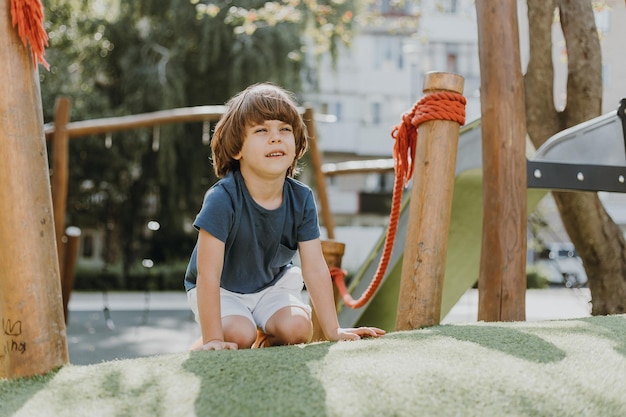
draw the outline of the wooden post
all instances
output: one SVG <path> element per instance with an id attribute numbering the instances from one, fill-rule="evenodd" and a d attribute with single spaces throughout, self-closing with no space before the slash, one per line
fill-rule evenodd
<path id="1" fill-rule="evenodd" d="M 0 0 L 0 110 L 0 249 L 0 367 L 0 378 L 14 378 L 42 374 L 67 363 L 68 357 L 59 276 L 59 266 L 56 251 L 46 145 L 44 135 L 38 71 L 33 68 L 29 50 L 24 47 L 11 23 L 10 0 Z"/>
<path id="2" fill-rule="evenodd" d="M 335 238 L 334 231 L 334 222 L 329 205 L 326 187 L 325 175 L 323 174 L 322 169 L 321 155 L 318 147 L 312 108 L 305 108 L 304 119 L 307 127 L 309 138 L 309 150 L 314 171 L 318 197 L 321 211 L 321 216 L 327 233 L 327 237 L 330 241 Z"/>
<path id="3" fill-rule="evenodd" d="M 67 194 L 69 170 L 69 137 L 66 128 L 70 118 L 70 100 L 66 97 L 60 97 L 56 100 L 54 122 L 55 130 L 51 144 L 52 150 L 52 166 L 51 185 L 56 241 L 58 258 L 61 271 L 61 280 L 63 283 L 64 277 L 63 271 L 64 257 L 64 244 L 63 239 L 65 227 L 65 218 L 67 202 Z"/>
<path id="4" fill-rule="evenodd" d="M 321 153 L 317 145 L 317 140 L 313 112 L 312 108 L 306 108 L 303 117 L 307 128 L 309 139 L 309 151 L 314 172 L 323 225 L 325 226 L 328 240 L 322 241 L 322 248 L 326 262 L 329 267 L 341 267 L 341 262 L 345 247 L 343 243 L 334 242 L 334 220 L 330 208 L 326 186 L 326 179 L 322 169 L 322 162 Z M 319 324 L 315 311 L 313 309 L 312 314 L 313 330 L 312 341 L 318 341 L 325 340 L 326 338 Z M 338 298 L 336 287 L 333 285 L 334 290 L 335 304 L 337 304 Z"/>
<path id="5" fill-rule="evenodd" d="M 345 244 L 338 242 L 325 240 L 321 242 L 324 258 L 329 268 L 334 267 L 340 268 L 345 249 Z M 327 340 L 320 326 L 314 309 L 312 313 L 313 331 L 312 341 L 316 341 Z M 340 296 L 335 286 L 333 286 L 334 292 L 335 303 L 337 307 Z"/>
<path id="6" fill-rule="evenodd" d="M 67 228 L 63 237 L 64 245 L 64 254 L 63 263 L 60 265 L 62 278 L 61 283 L 64 317 L 67 325 L 69 317 L 68 304 L 73 288 L 75 267 L 78 254 L 81 233 L 81 229 L 73 226 Z"/>
<path id="7" fill-rule="evenodd" d="M 478 31 L 481 87 L 483 184 L 483 210 L 482 237 L 479 278 L 479 298 L 478 321 L 525 321 L 526 261 L 527 198 L 525 149 L 526 133 L 524 88 L 520 60 L 517 15 L 517 2 L 513 0 L 493 1 L 477 0 Z"/>
<path id="8" fill-rule="evenodd" d="M 396 330 L 405 330 L 434 325 L 440 322 L 441 303 L 453 193 L 456 159 L 460 126 L 457 122 L 442 120 L 432 120 L 419 125 L 409 216 L 409 221 L 405 246 L 396 323 Z M 462 94 L 464 81 L 462 76 L 448 73 L 427 73 L 424 80 L 424 94 L 446 91 Z"/>

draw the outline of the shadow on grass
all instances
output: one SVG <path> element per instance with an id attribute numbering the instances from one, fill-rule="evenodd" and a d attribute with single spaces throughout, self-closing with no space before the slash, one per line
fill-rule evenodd
<path id="1" fill-rule="evenodd" d="M 498 326 L 481 325 L 479 326 L 459 326 L 445 325 L 431 329 L 431 334 L 437 334 L 453 338 L 460 341 L 465 341 L 475 343 L 489 349 L 496 350 L 509 355 L 525 360 L 538 363 L 547 363 L 561 361 L 566 357 L 566 352 L 562 350 L 538 336 L 517 329 Z"/>
<path id="2" fill-rule="evenodd" d="M 288 346 L 239 351 L 193 352 L 183 364 L 183 369 L 197 376 L 201 382 L 200 390 L 195 401 L 195 409 L 197 417 L 210 416 L 239 416 L 248 415 L 271 416 L 323 416 L 327 414 L 325 389 L 318 379 L 311 375 L 310 370 L 316 367 L 316 362 L 320 361 L 326 356 L 331 345 L 329 342 L 303 346 Z"/>
<path id="3" fill-rule="evenodd" d="M 57 371 L 52 371 L 45 375 L 22 378 L 6 381 L 0 380 L 0 416 L 11 416 L 24 406 L 26 402 L 37 394 L 41 390 L 46 388 L 47 384 L 55 377 Z"/>
<path id="4" fill-rule="evenodd" d="M 616 315 L 614 316 L 604 316 L 600 321 L 596 317 L 584 318 L 579 320 L 590 324 L 593 330 L 585 329 L 586 332 L 592 331 L 600 336 L 602 336 L 617 343 L 614 348 L 616 352 L 625 357 L 626 357 L 626 315 Z"/>

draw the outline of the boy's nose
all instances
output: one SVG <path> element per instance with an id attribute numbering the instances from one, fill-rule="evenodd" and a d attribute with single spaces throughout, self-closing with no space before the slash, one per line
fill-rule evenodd
<path id="1" fill-rule="evenodd" d="M 271 143 L 278 142 L 281 140 L 280 136 L 277 132 L 273 132 L 270 139 Z"/>

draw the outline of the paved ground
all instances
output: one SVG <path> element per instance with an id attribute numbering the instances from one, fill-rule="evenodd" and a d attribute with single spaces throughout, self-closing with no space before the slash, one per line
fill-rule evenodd
<path id="1" fill-rule="evenodd" d="M 93 364 L 117 359 L 130 358 L 186 351 L 193 341 L 199 337 L 200 333 L 188 307 L 185 292 L 88 293 L 76 292 L 72 294 L 69 305 L 70 314 L 67 332 L 70 362 L 79 365 Z M 528 290 L 526 301 L 526 319 L 531 321 L 585 317 L 590 315 L 590 297 L 588 289 L 551 288 L 542 290 Z M 454 323 L 475 322 L 477 316 L 478 294 L 476 289 L 469 289 L 445 318 L 442 323 Z"/>
<path id="2" fill-rule="evenodd" d="M 119 293 L 86 293 L 76 292 L 72 294 L 69 305 L 69 319 L 67 335 L 70 362 L 74 364 L 90 364 L 112 360 L 186 351 L 189 347 L 200 335 L 199 329 L 187 304 L 186 293 L 182 292 L 161 292 L 145 293 L 141 292 Z"/>

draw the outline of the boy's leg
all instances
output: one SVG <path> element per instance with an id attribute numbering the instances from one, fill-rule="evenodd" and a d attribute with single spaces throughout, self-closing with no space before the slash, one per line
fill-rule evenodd
<path id="1" fill-rule="evenodd" d="M 264 345 L 280 345 L 305 343 L 309 341 L 312 335 L 311 308 L 302 298 L 303 281 L 300 268 L 292 267 L 274 286 L 269 288 L 261 298 L 253 311 L 253 317 L 267 336 L 267 340 Z M 262 337 L 257 337 L 256 346 L 262 342 Z"/>
<path id="2" fill-rule="evenodd" d="M 236 343 L 240 349 L 245 348 L 250 348 L 256 338 L 256 325 L 249 309 L 242 300 L 240 296 L 220 288 L 220 298 L 222 321 L 222 328 L 225 341 Z M 190 308 L 194 314 L 195 320 L 199 323 L 197 292 L 195 288 L 187 292 Z M 204 345 L 202 336 L 191 345 L 190 350 L 198 350 Z"/>
<path id="3" fill-rule="evenodd" d="M 236 343 L 239 349 L 251 348 L 257 337 L 256 328 L 247 317 L 239 316 L 227 316 L 222 318 L 222 324 L 224 335 L 224 341 Z M 204 344 L 202 336 L 191 345 L 190 350 L 192 351 L 201 349 Z"/>
<path id="4" fill-rule="evenodd" d="M 312 338 L 313 327 L 310 314 L 301 307 L 293 306 L 282 308 L 272 315 L 265 326 L 268 336 L 269 342 L 272 346 L 308 343 Z"/>
<path id="5" fill-rule="evenodd" d="M 256 326 L 252 323 L 248 317 L 233 315 L 222 317 L 222 326 L 224 334 L 224 341 L 236 343 L 239 349 L 243 349 L 250 348 L 255 341 L 257 334 Z"/>

